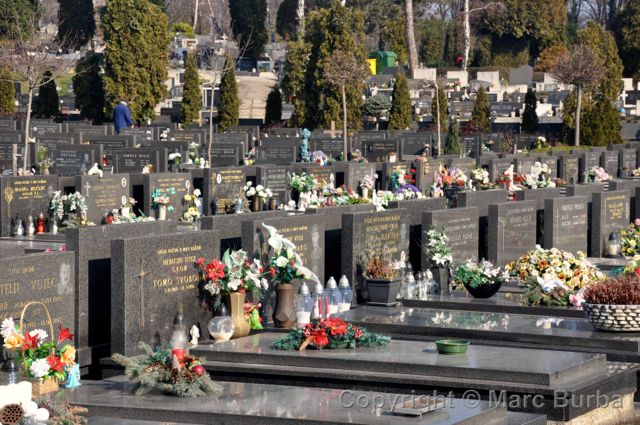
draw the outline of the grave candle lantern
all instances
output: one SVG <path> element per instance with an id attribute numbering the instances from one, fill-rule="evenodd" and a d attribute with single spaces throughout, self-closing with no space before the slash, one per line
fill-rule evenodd
<path id="1" fill-rule="evenodd" d="M 341 299 L 338 311 L 341 312 L 349 311 L 350 309 L 353 298 L 353 292 L 350 284 L 346 276 L 347 275 L 343 275 L 340 280 L 339 285 L 339 290 L 341 295 Z"/>
<path id="2" fill-rule="evenodd" d="M 312 311 L 314 310 L 314 298 L 311 296 L 310 291 L 306 283 L 307 282 L 303 282 L 300 288 L 299 294 L 296 297 L 296 306 L 297 328 L 302 329 L 306 325 L 310 323 Z"/>
<path id="3" fill-rule="evenodd" d="M 45 231 L 46 220 L 44 215 L 41 211 L 36 222 L 36 232 L 39 234 L 44 233 Z"/>
<path id="4" fill-rule="evenodd" d="M 173 323 L 173 328 L 174 328 L 169 344 L 171 350 L 172 356 L 175 356 L 178 361 L 182 363 L 186 354 L 186 348 L 188 343 L 188 339 L 186 334 L 186 330 L 184 324 L 182 312 L 178 312 L 175 316 Z"/>
<path id="5" fill-rule="evenodd" d="M 327 318 L 328 308 L 329 301 L 326 294 L 325 294 L 323 285 L 318 281 L 315 286 L 315 290 L 313 295 L 314 305 L 313 310 L 312 319 L 323 320 Z"/>
<path id="6" fill-rule="evenodd" d="M 341 300 L 341 294 L 337 286 L 337 284 L 334 278 L 331 276 L 326 285 L 326 290 L 328 302 L 328 306 L 327 317 L 338 313 Z"/>
<path id="7" fill-rule="evenodd" d="M 612 232 L 609 236 L 607 246 L 607 257 L 620 257 L 620 234 L 617 232 Z"/>

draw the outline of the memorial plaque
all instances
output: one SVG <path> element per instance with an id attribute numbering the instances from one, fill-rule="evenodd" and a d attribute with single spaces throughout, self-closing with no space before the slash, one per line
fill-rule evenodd
<path id="1" fill-rule="evenodd" d="M 346 168 L 344 172 L 344 183 L 346 187 L 355 190 L 359 187 L 360 182 L 367 176 L 372 176 L 376 174 L 375 164 L 371 164 L 367 163 L 363 164 L 357 163 L 352 163 L 350 162 L 346 164 Z"/>
<path id="2" fill-rule="evenodd" d="M 191 194 L 193 190 L 190 173 L 153 173 L 144 175 L 144 192 L 143 209 L 144 213 L 150 216 L 156 215 L 156 211 L 151 210 L 152 198 L 153 191 L 157 189 L 166 191 L 172 188 L 176 193 L 170 196 L 170 204 L 173 208 L 173 211 L 167 211 L 167 220 L 178 220 L 182 215 L 186 208 L 183 204 L 184 195 L 188 193 Z"/>
<path id="3" fill-rule="evenodd" d="M 51 173 L 61 176 L 75 176 L 84 174 L 90 170 L 95 163 L 102 164 L 102 147 L 99 145 L 75 145 L 57 144 L 49 148 L 48 155 L 53 162 L 51 169 Z"/>
<path id="4" fill-rule="evenodd" d="M 89 138 L 88 143 L 93 145 L 94 144 L 98 144 L 102 145 L 104 153 L 111 153 L 112 151 L 127 148 L 134 148 L 134 136 L 114 135 L 116 136 L 93 136 Z"/>
<path id="5" fill-rule="evenodd" d="M 23 153 L 24 149 L 23 144 L 0 143 L 0 175 L 6 171 L 10 170 L 9 171 L 13 172 L 14 148 L 20 157 L 17 158 L 16 166 L 21 169 L 22 163 L 21 157 Z"/>
<path id="6" fill-rule="evenodd" d="M 73 145 L 78 141 L 78 136 L 74 134 L 68 133 L 48 133 L 41 136 L 36 136 L 36 142 L 38 146 L 44 146 L 50 149 L 60 144 L 65 145 Z"/>
<path id="7" fill-rule="evenodd" d="M 102 178 L 95 176 L 76 176 L 76 192 L 82 193 L 86 200 L 87 204 L 87 219 L 99 225 L 107 212 L 119 209 L 122 205 L 131 196 L 131 187 L 128 174 L 104 174 Z"/>
<path id="8" fill-rule="evenodd" d="M 422 244 L 425 245 L 428 241 L 425 237 L 424 231 L 431 227 L 438 231 L 443 231 L 449 240 L 448 246 L 454 259 L 454 263 L 459 264 L 468 259 L 475 261 L 478 259 L 479 235 L 479 216 L 477 207 L 469 207 L 467 208 L 459 208 L 448 210 L 432 211 L 423 213 L 423 225 Z M 423 256 L 421 269 L 427 267 L 426 260 Z"/>
<path id="9" fill-rule="evenodd" d="M 8 132 L 0 131 L 0 143 L 14 143 L 18 144 L 22 143 L 22 133 L 18 132 Z"/>
<path id="10" fill-rule="evenodd" d="M 315 178 L 318 183 L 318 187 L 321 189 L 325 187 L 336 187 L 336 175 L 335 170 L 333 166 L 305 165 L 297 164 L 296 171 L 299 173 L 305 173 L 311 175 Z"/>
<path id="11" fill-rule="evenodd" d="M 627 176 L 631 174 L 631 172 L 637 168 L 637 149 L 621 149 L 619 152 L 619 156 L 620 176 Z"/>
<path id="12" fill-rule="evenodd" d="M 593 167 L 600 167 L 600 160 L 601 152 L 581 152 L 580 155 L 580 182 L 584 182 L 586 179 L 586 173 Z"/>
<path id="13" fill-rule="evenodd" d="M 215 167 L 238 166 L 243 156 L 242 145 L 238 143 L 223 143 L 215 142 L 211 149 L 211 166 Z M 205 151 L 205 158 L 207 157 L 207 153 Z"/>
<path id="14" fill-rule="evenodd" d="M 297 156 L 297 146 L 282 147 L 274 146 L 258 146 L 256 149 L 256 155 L 255 164 L 262 164 L 287 165 L 296 162 Z"/>
<path id="15" fill-rule="evenodd" d="M 216 215 L 230 213 L 234 212 L 234 201 L 240 196 L 244 195 L 243 189 L 246 182 L 246 175 L 243 167 L 228 167 L 226 168 L 217 168 L 205 169 L 203 181 L 203 211 L 205 215 Z"/>
<path id="16" fill-rule="evenodd" d="M 288 178 L 287 174 L 292 172 L 292 167 L 266 166 L 256 166 L 256 184 L 260 184 L 272 191 L 273 195 L 278 201 L 279 204 L 287 202 L 289 193 Z"/>
<path id="17" fill-rule="evenodd" d="M 0 132 L 11 132 L 16 131 L 17 127 L 16 125 L 16 121 L 12 119 L 7 119 L 2 117 L 1 119 L 0 117 Z"/>
<path id="18" fill-rule="evenodd" d="M 619 153 L 615 150 L 608 151 L 602 152 L 601 161 L 601 167 L 604 168 L 607 173 L 614 178 L 618 177 L 619 159 Z"/>
<path id="19" fill-rule="evenodd" d="M 34 137 L 41 136 L 47 134 L 54 133 L 58 133 L 62 132 L 62 124 L 50 122 L 43 122 L 33 123 L 33 120 L 31 123 L 31 136 Z"/>
<path id="20" fill-rule="evenodd" d="M 166 148 L 136 148 L 134 149 L 124 149 L 114 152 L 112 156 L 112 161 L 115 173 L 138 173 L 142 172 L 143 168 L 148 165 L 153 165 L 153 172 L 166 172 L 168 154 Z"/>
<path id="21" fill-rule="evenodd" d="M 25 220 L 30 213 L 35 220 L 41 211 L 46 214 L 48 209 L 51 197 L 57 189 L 58 184 L 58 180 L 56 176 L 49 176 L 39 175 L 37 176 L 8 176 L 0 178 L 0 185 L 2 196 L 0 200 L 1 226 L 1 236 L 6 237 L 11 235 L 15 218 L 18 214 Z"/>
<path id="22" fill-rule="evenodd" d="M 588 243 L 588 199 L 586 196 L 576 196 L 559 199 L 549 199 L 545 200 L 544 222 L 544 248 L 548 249 L 555 248 L 576 254 L 578 251 L 587 253 Z"/>
<path id="23" fill-rule="evenodd" d="M 567 184 L 572 185 L 577 184 L 580 180 L 580 164 L 579 157 L 574 155 L 564 155 L 559 158 L 558 165 L 558 177 L 564 180 Z"/>
<path id="24" fill-rule="evenodd" d="M 407 212 L 403 209 L 390 209 L 382 212 L 367 212 L 345 213 L 342 220 L 342 262 L 343 272 L 352 284 L 354 291 L 360 301 L 364 300 L 367 294 L 363 291 L 364 283 L 362 276 L 362 266 L 360 262 L 362 256 L 366 254 L 368 250 L 380 250 L 385 246 L 392 260 L 409 259 L 409 242 L 410 226 L 405 219 Z"/>
<path id="25" fill-rule="evenodd" d="M 330 139 L 309 139 L 309 152 L 322 151 L 326 156 L 331 158 L 338 159 L 341 155 L 344 149 L 344 144 L 343 139 L 339 139 L 335 138 L 334 139 L 328 138 Z"/>
<path id="26" fill-rule="evenodd" d="M 406 134 L 406 133 L 400 136 L 400 155 L 404 157 L 409 156 L 415 156 L 422 155 L 426 149 L 427 154 L 430 154 L 430 150 L 432 134 L 430 133 L 420 133 Z"/>
<path id="27" fill-rule="evenodd" d="M 201 335 L 207 335 L 206 326 L 211 317 L 211 310 L 200 287 L 200 277 L 193 264 L 199 258 L 204 258 L 207 262 L 214 258 L 220 258 L 219 242 L 213 231 L 200 231 L 114 240 L 111 245 L 111 274 L 112 278 L 111 293 L 112 314 L 111 319 L 111 350 L 128 356 L 139 354 L 137 343 L 143 341 L 151 345 L 167 347 L 173 328 L 172 322 L 176 311 L 182 310 L 185 326 L 188 331 L 193 325 L 199 326 Z"/>
<path id="28" fill-rule="evenodd" d="M 390 153 L 394 153 L 398 154 L 399 148 L 399 142 L 392 140 L 367 140 L 361 142 L 361 153 L 369 162 L 385 162 L 387 159 Z"/>
<path id="29" fill-rule="evenodd" d="M 356 146 L 360 145 L 364 141 L 381 141 L 387 139 L 387 133 L 384 131 L 362 131 L 356 133 L 353 135 Z"/>
<path id="30" fill-rule="evenodd" d="M 181 131 L 175 131 L 170 133 L 168 140 L 171 141 L 182 141 L 191 143 L 194 142 L 202 145 L 204 138 L 204 131 L 191 131 L 183 130 Z"/>
<path id="31" fill-rule="evenodd" d="M 590 257 L 602 257 L 606 255 L 606 249 L 609 237 L 612 232 L 617 232 L 627 227 L 630 222 L 630 199 L 629 191 L 624 190 L 620 191 L 612 191 L 593 194 L 591 221 L 589 226 L 591 239 L 590 252 Z"/>
<path id="32" fill-rule="evenodd" d="M 136 143 L 139 143 L 143 141 L 150 141 L 154 139 L 153 130 L 152 128 L 141 128 L 138 127 L 134 128 L 124 128 L 120 130 L 120 135 L 127 136 L 134 136 Z"/>
<path id="33" fill-rule="evenodd" d="M 536 242 L 536 201 L 523 201 L 523 202 L 495 204 L 489 205 L 488 228 L 487 236 L 488 242 L 488 259 L 501 266 L 505 265 L 523 255 L 528 251 L 535 248 Z"/>

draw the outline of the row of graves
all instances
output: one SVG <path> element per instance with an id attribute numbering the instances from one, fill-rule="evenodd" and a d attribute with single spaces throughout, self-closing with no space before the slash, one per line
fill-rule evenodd
<path id="1" fill-rule="evenodd" d="M 640 170 L 637 144 L 536 154 L 500 155 L 481 148 L 483 134 L 468 142 L 478 154 L 473 157 L 432 157 L 433 134 L 365 133 L 352 137 L 349 161 L 337 161 L 342 140 L 285 128 L 265 136 L 246 128 L 226 134 L 243 134 L 241 156 L 234 164 L 204 166 L 206 132 L 169 129 L 170 138 L 156 142 L 166 147 L 193 132 L 203 138 L 187 140 L 184 161 L 170 163 L 170 153 L 154 168 L 144 161 L 127 170 L 106 164 L 93 171 L 95 157 L 82 169 L 80 161 L 66 163 L 75 171 L 21 176 L 0 176 L 0 317 L 4 351 L 0 385 L 0 408 L 3 414 L 16 406 L 33 415 L 31 399 L 43 406 L 42 393 L 57 392 L 57 399 L 87 409 L 96 423 L 174 422 L 179 423 L 243 423 L 249 420 L 272 423 L 381 423 L 610 424 L 633 420 L 640 354 L 640 333 L 634 301 L 621 312 L 581 287 L 621 284 L 632 301 L 639 285 L 632 275 L 613 276 L 612 266 L 635 272 L 634 255 L 640 254 L 640 222 L 636 222 Z M 102 136 L 134 139 L 130 146 L 113 148 L 111 161 L 143 142 L 143 135 Z M 314 162 L 299 162 L 300 151 L 325 153 Z M 190 143 L 199 143 L 197 157 L 187 161 Z M 69 145 L 104 149 L 103 143 Z M 156 127 L 128 131 L 156 132 Z"/>

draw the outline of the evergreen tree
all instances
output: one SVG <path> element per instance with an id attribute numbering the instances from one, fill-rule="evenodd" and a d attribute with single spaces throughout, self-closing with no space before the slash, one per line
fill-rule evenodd
<path id="1" fill-rule="evenodd" d="M 189 52 L 186 59 L 182 105 L 181 118 L 181 122 L 186 125 L 199 121 L 202 104 L 200 82 L 196 57 L 194 52 Z"/>
<path id="2" fill-rule="evenodd" d="M 309 46 L 302 41 L 293 41 L 288 43 L 288 49 L 283 68 L 283 75 L 281 84 L 282 90 L 286 100 L 294 105 L 294 113 L 291 120 L 293 126 L 300 127 L 304 125 L 305 111 L 304 95 L 305 73 L 305 69 L 308 61 L 309 53 Z"/>
<path id="3" fill-rule="evenodd" d="M 151 3 L 159 7 L 162 12 L 166 13 L 167 9 L 166 2 L 165 0 L 147 0 Z"/>
<path id="4" fill-rule="evenodd" d="M 456 119 L 452 119 L 449 124 L 448 131 L 445 141 L 444 154 L 447 155 L 462 155 L 462 148 L 460 142 L 459 131 L 459 125 Z"/>
<path id="5" fill-rule="evenodd" d="M 431 113 L 432 113 L 434 129 L 437 131 L 437 107 L 439 104 L 440 112 L 440 128 L 442 133 L 447 126 L 447 114 L 448 106 L 447 97 L 444 88 L 439 87 L 437 91 L 438 99 L 437 103 L 435 97 L 432 101 Z"/>
<path id="6" fill-rule="evenodd" d="M 111 109 L 118 99 L 125 97 L 131 100 L 129 104 L 134 120 L 138 121 L 153 118 L 155 105 L 166 96 L 166 82 L 168 70 L 168 48 L 170 40 L 168 30 L 168 18 L 158 7 L 145 0 L 109 0 L 103 19 L 103 27 L 106 41 L 105 56 L 105 70 L 104 83 L 107 102 L 106 116 L 111 116 Z"/>
<path id="7" fill-rule="evenodd" d="M 363 63 L 367 60 L 364 48 L 364 20 L 361 12 L 342 6 L 339 1 L 334 1 L 330 7 L 318 9 L 311 12 L 306 20 L 305 35 L 305 40 L 309 46 L 310 53 L 305 73 L 305 87 L 303 91 L 305 99 L 305 125 L 310 128 L 330 128 L 332 120 L 338 127 L 342 127 L 341 100 L 340 89 L 325 80 L 323 67 L 327 58 L 336 50 L 348 52 L 358 61 Z M 365 84 L 350 85 L 346 90 L 348 127 L 352 130 L 358 130 L 362 128 L 362 92 Z"/>
<path id="8" fill-rule="evenodd" d="M 638 79 L 640 76 L 640 62 L 638 59 L 640 56 L 640 31 L 637 30 L 640 28 L 640 2 L 636 1 L 630 1 L 616 18 L 612 27 L 614 30 L 618 47 L 624 66 L 626 75 Z"/>
<path id="9" fill-rule="evenodd" d="M 480 87 L 477 92 L 473 110 L 471 120 L 472 125 L 480 131 L 487 132 L 491 132 L 490 114 L 490 110 L 489 105 L 488 96 L 486 92 L 483 87 Z"/>
<path id="10" fill-rule="evenodd" d="M 274 124 L 279 124 L 282 120 L 282 96 L 278 86 L 274 86 L 267 98 L 266 107 L 265 120 L 265 124 L 268 126 Z"/>
<path id="11" fill-rule="evenodd" d="M 381 31 L 381 39 L 387 42 L 387 50 L 391 50 L 397 54 L 398 65 L 402 66 L 406 63 L 408 55 L 407 51 L 406 42 L 405 20 L 403 16 L 396 19 L 388 21 Z"/>
<path id="12" fill-rule="evenodd" d="M 267 13 L 267 9 L 266 0 L 233 0 L 229 2 L 229 7 L 231 18 L 231 25 L 233 32 L 240 42 L 240 46 L 246 47 L 246 55 L 256 62 L 262 52 L 268 40 L 268 36 L 265 24 Z"/>
<path id="13" fill-rule="evenodd" d="M 276 32 L 285 40 L 295 40 L 297 35 L 297 8 L 298 0 L 284 0 L 280 5 L 277 12 L 276 23 Z"/>
<path id="14" fill-rule="evenodd" d="M 390 112 L 389 123 L 388 128 L 394 130 L 405 130 L 411 127 L 412 116 L 410 95 L 409 92 L 407 79 L 404 72 L 397 72 L 392 97 L 392 104 Z"/>
<path id="15" fill-rule="evenodd" d="M 0 67 L 0 113 L 15 113 L 15 89 L 11 73 L 8 67 Z"/>
<path id="16" fill-rule="evenodd" d="M 363 111 L 366 116 L 374 117 L 378 119 L 387 114 L 391 108 L 391 103 L 387 96 L 379 93 L 369 97 L 364 103 L 363 107 Z"/>
<path id="17" fill-rule="evenodd" d="M 59 16 L 58 39 L 62 42 L 64 46 L 73 49 L 77 49 L 87 44 L 94 35 L 96 27 L 92 0 L 59 0 Z"/>
<path id="18" fill-rule="evenodd" d="M 537 131 L 539 120 L 536 112 L 537 100 L 536 93 L 532 90 L 528 88 L 525 98 L 525 106 L 524 111 L 522 117 L 522 129 L 525 133 L 529 134 L 533 134 Z"/>
<path id="19" fill-rule="evenodd" d="M 95 124 L 102 124 L 104 120 L 105 95 L 102 77 L 100 71 L 101 56 L 97 54 L 88 54 L 77 62 L 76 73 L 73 78 L 73 84 L 75 96 L 76 108 L 80 110 L 82 118 L 91 120 Z"/>
<path id="20" fill-rule="evenodd" d="M 29 32 L 33 29 L 33 25 L 29 22 L 33 20 L 38 21 L 41 10 L 39 0 L 0 0 L 0 39 L 12 37 L 18 34 L 23 37 L 30 37 Z"/>
<path id="21" fill-rule="evenodd" d="M 43 118 L 47 119 L 55 117 L 59 112 L 59 98 L 55 81 L 51 78 L 52 74 L 47 71 L 43 80 L 44 84 L 40 87 L 37 99 L 37 107 L 34 115 L 39 118 Z"/>
<path id="22" fill-rule="evenodd" d="M 444 53 L 446 38 L 446 27 L 447 23 L 443 20 L 432 17 L 425 24 L 421 40 L 420 58 L 426 67 L 441 67 L 444 63 Z"/>
<path id="23" fill-rule="evenodd" d="M 231 127 L 239 124 L 239 113 L 240 101 L 238 95 L 238 90 L 234 66 L 233 59 L 230 55 L 227 55 L 224 67 L 225 71 L 222 77 L 220 85 L 220 105 L 218 113 L 219 123 L 219 129 L 223 131 Z"/>

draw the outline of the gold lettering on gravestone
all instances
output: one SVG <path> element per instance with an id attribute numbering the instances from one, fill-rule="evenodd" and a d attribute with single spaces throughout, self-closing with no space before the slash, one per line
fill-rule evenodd
<path id="1" fill-rule="evenodd" d="M 122 186 L 121 183 L 112 177 L 103 177 L 98 184 L 94 185 L 91 196 L 93 198 L 97 208 L 101 210 L 104 209 L 111 209 L 115 208 L 119 205 L 121 196 L 120 190 Z"/>
<path id="2" fill-rule="evenodd" d="M 627 197 L 624 195 L 616 195 L 616 196 L 605 198 L 605 210 L 606 216 L 608 221 L 621 220 L 625 219 L 628 216 L 625 212 L 625 208 L 627 201 Z"/>
<path id="3" fill-rule="evenodd" d="M 388 215 L 390 216 L 374 217 L 364 219 L 364 231 L 365 239 L 363 248 L 376 250 L 381 249 L 386 246 L 392 256 L 400 251 L 399 243 L 401 238 L 400 235 L 400 214 Z"/>
<path id="4" fill-rule="evenodd" d="M 221 197 L 217 196 L 218 192 L 218 186 L 224 185 L 231 187 L 235 186 L 239 188 L 239 192 L 242 192 L 242 188 L 245 183 L 245 177 L 243 169 L 233 168 L 231 169 L 223 169 L 216 173 L 211 173 L 211 180 L 210 184 L 213 189 L 212 194 L 215 200 L 216 210 L 216 214 L 223 214 L 230 213 L 234 203 L 234 199 L 229 197 L 228 193 Z M 239 195 L 241 193 L 231 193 L 231 196 Z"/>
<path id="5" fill-rule="evenodd" d="M 298 226 L 294 226 L 284 227 L 278 228 L 279 233 L 292 242 L 296 247 L 296 251 L 299 255 L 301 259 L 303 264 L 307 264 L 307 258 L 312 248 L 307 237 L 309 229 L 308 225 L 300 225 Z"/>
<path id="6" fill-rule="evenodd" d="M 195 290 L 200 278 L 193 265 L 202 249 L 202 245 L 191 245 L 191 246 L 160 249 L 156 253 L 158 258 L 160 258 L 160 266 L 153 274 L 162 277 L 152 278 L 152 289 L 160 290 L 165 294 L 171 294 L 191 290 Z"/>

